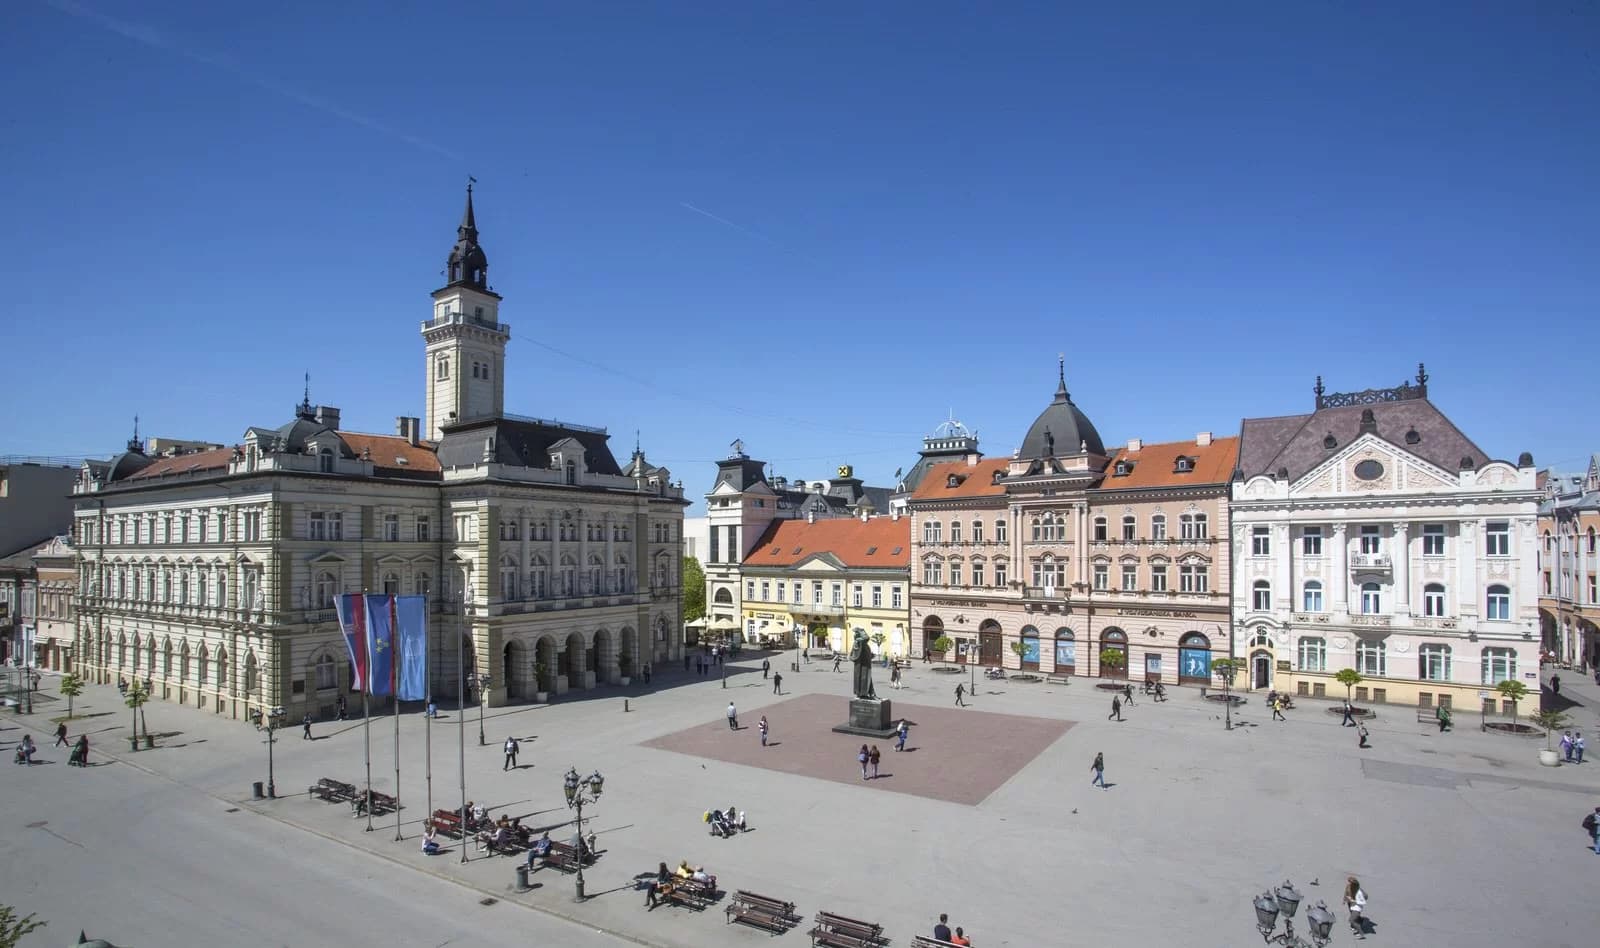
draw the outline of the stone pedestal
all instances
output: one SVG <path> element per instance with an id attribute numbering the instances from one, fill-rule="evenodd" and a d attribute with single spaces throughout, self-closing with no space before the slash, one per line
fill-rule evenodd
<path id="1" fill-rule="evenodd" d="M 847 722 L 833 727 L 832 731 L 842 733 L 879 739 L 888 739 L 894 736 L 896 732 L 891 713 L 891 702 L 886 699 L 862 699 L 856 698 L 849 701 L 849 718 Z"/>

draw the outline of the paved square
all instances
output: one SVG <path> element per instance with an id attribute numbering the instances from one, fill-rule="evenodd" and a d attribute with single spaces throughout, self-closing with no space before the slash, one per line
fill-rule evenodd
<path id="1" fill-rule="evenodd" d="M 830 731 L 848 717 L 848 698 L 812 693 L 740 714 L 740 731 L 730 731 L 724 718 L 644 741 L 641 745 L 741 765 L 970 805 L 978 805 L 1041 754 L 1074 725 L 1069 721 L 893 701 L 894 721 L 906 718 L 912 723 L 906 753 L 895 753 L 893 740 L 864 740 L 883 752 L 877 779 L 862 781 L 857 756 L 863 738 Z M 768 747 L 761 746 L 757 722 L 764 713 L 771 728 Z"/>

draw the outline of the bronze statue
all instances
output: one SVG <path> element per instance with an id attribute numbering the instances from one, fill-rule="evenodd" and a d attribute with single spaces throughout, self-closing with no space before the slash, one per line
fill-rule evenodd
<path id="1" fill-rule="evenodd" d="M 860 699 L 876 699 L 871 673 L 873 658 L 872 650 L 864 632 L 857 629 L 850 658 L 854 665 L 854 696 Z"/>

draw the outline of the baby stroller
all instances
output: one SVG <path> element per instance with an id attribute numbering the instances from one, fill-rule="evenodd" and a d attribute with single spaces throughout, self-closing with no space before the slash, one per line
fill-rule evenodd
<path id="1" fill-rule="evenodd" d="M 731 820 L 720 810 L 712 810 L 706 814 L 705 819 L 710 825 L 712 834 L 724 838 L 734 836 L 734 830 L 731 824 Z"/>
<path id="2" fill-rule="evenodd" d="M 28 763 L 26 752 L 23 748 L 19 746 L 16 751 L 14 757 L 14 763 L 18 765 L 24 765 Z"/>
<path id="3" fill-rule="evenodd" d="M 72 749 L 69 755 L 68 765 L 81 767 L 85 765 L 84 756 L 85 747 L 80 744 L 75 744 Z"/>

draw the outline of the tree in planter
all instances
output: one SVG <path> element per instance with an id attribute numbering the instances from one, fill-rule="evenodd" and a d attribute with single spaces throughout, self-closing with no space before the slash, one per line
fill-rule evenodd
<path id="1" fill-rule="evenodd" d="M 1351 691 L 1356 684 L 1358 684 L 1364 680 L 1361 675 L 1351 668 L 1344 668 L 1335 674 L 1334 680 L 1344 685 L 1347 689 L 1347 702 L 1351 700 Z"/>
<path id="2" fill-rule="evenodd" d="M 85 681 L 75 673 L 68 673 L 61 678 L 59 685 L 59 692 L 69 698 L 68 721 L 73 718 L 74 699 L 83 693 Z"/>
<path id="3" fill-rule="evenodd" d="M 0 905 L 0 948 L 15 948 L 24 936 L 38 929 L 46 926 L 49 922 L 36 920 L 36 915 L 31 913 L 25 917 L 18 917 L 14 908 L 8 905 Z"/>
<path id="4" fill-rule="evenodd" d="M 146 690 L 142 681 L 135 680 L 129 688 L 126 695 L 125 703 L 133 712 L 132 730 L 133 738 L 133 749 L 137 750 L 137 742 L 139 734 L 139 710 L 149 699 L 149 694 Z M 148 729 L 145 734 L 148 738 Z"/>
<path id="5" fill-rule="evenodd" d="M 1570 720 L 1566 713 L 1552 709 L 1542 709 L 1531 715 L 1531 719 L 1540 727 L 1546 730 L 1547 746 L 1547 751 L 1554 752 L 1553 741 L 1554 731 L 1566 727 Z"/>
<path id="6" fill-rule="evenodd" d="M 685 556 L 682 561 L 681 574 L 683 610 L 683 622 L 691 622 L 706 616 L 705 606 L 706 584 L 704 571 L 698 559 L 692 556 Z"/>
<path id="7" fill-rule="evenodd" d="M 1102 668 L 1108 668 L 1114 671 L 1124 669 L 1126 664 L 1126 653 L 1121 649 L 1106 647 L 1101 650 L 1099 657 Z"/>
<path id="8" fill-rule="evenodd" d="M 942 661 L 946 653 L 955 646 L 952 639 L 945 635 L 941 635 L 932 642 L 932 650 L 939 655 Z"/>
<path id="9" fill-rule="evenodd" d="M 1512 679 L 1508 679 L 1496 684 L 1496 691 L 1505 699 L 1512 703 L 1512 730 L 1515 731 L 1517 727 L 1517 711 L 1519 702 L 1528 695 L 1528 689 L 1522 682 Z"/>

